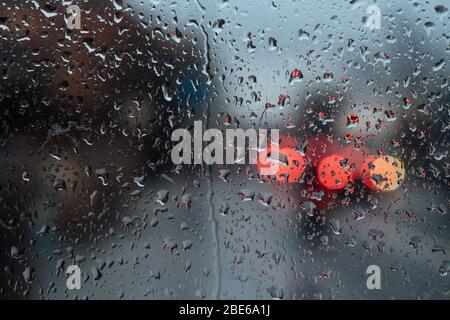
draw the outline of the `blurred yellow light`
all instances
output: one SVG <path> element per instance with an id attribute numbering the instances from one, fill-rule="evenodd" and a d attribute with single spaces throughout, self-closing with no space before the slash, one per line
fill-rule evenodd
<path id="1" fill-rule="evenodd" d="M 383 156 L 381 157 L 371 157 L 366 160 L 363 166 L 363 176 L 365 184 L 369 186 L 370 188 L 378 190 L 388 191 L 397 189 L 403 182 L 405 177 L 405 168 L 400 160 L 394 157 L 390 156 Z M 371 164 L 369 167 L 369 163 Z"/>

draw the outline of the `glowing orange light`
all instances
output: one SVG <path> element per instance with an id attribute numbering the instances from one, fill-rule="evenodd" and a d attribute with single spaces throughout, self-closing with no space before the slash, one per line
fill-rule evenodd
<path id="1" fill-rule="evenodd" d="M 305 170 L 305 161 L 303 157 L 295 150 L 289 147 L 281 147 L 278 151 L 278 155 L 271 154 L 270 148 L 264 149 L 259 155 L 258 161 L 257 170 L 260 171 L 261 167 L 269 167 L 275 170 L 276 170 L 275 180 L 281 182 L 285 182 L 292 183 L 298 181 Z M 278 163 L 278 168 L 274 169 L 275 167 Z M 278 157 L 278 160 L 273 159 Z"/>
<path id="2" fill-rule="evenodd" d="M 384 156 L 380 157 L 372 156 L 366 159 L 362 167 L 362 177 L 365 184 L 372 189 L 388 191 L 397 189 L 402 184 L 405 177 L 405 169 L 400 160 L 390 156 Z"/>
<path id="3" fill-rule="evenodd" d="M 322 185 L 328 189 L 333 190 L 343 189 L 350 180 L 352 172 L 347 160 L 343 157 L 339 155 L 331 155 L 322 159 L 319 163 L 317 170 L 317 176 L 319 181 Z"/>

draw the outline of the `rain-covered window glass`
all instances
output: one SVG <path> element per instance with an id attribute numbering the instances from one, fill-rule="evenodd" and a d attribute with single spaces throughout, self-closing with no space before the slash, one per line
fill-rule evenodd
<path id="1" fill-rule="evenodd" d="M 449 299 L 450 293 L 449 142 L 449 66 L 450 48 L 449 3 L 444 0 L 415 1 L 373 0 L 248 0 L 147 0 L 81 1 L 2 0 L 0 6 L 0 299 L 359 299 Z"/>

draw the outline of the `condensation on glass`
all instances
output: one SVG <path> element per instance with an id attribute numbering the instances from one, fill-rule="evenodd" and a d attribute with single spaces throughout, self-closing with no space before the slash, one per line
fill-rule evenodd
<path id="1" fill-rule="evenodd" d="M 450 294 L 449 145 L 449 14 L 447 1 L 278 1 L 195 0 L 191 1 L 69 1 L 57 2 L 10 0 L 0 2 L 0 298 L 5 299 L 165 299 L 178 298 L 201 299 L 377 299 L 381 298 L 448 299 Z M 192 131 L 196 120 L 206 129 L 278 129 L 280 133 L 279 171 L 275 176 L 261 176 L 260 164 L 176 165 L 171 161 L 172 132 L 180 127 Z M 380 290 L 367 285 L 369 265 L 380 267 Z M 80 289 L 66 283 L 73 265 L 80 267 Z M 267 159 L 275 154 L 267 147 L 257 151 Z"/>

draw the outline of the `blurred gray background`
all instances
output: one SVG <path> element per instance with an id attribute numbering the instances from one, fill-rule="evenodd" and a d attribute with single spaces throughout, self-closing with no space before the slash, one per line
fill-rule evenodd
<path id="1" fill-rule="evenodd" d="M 450 294 L 449 171 L 449 76 L 450 34 L 448 5 L 443 1 L 224 1 L 20 1 L 0 1 L 1 138 L 0 157 L 0 298 L 5 299 L 377 299 L 448 299 Z M 394 192 L 373 192 L 359 181 L 344 191 L 330 194 L 314 180 L 314 168 L 309 168 L 299 183 L 266 182 L 258 177 L 254 165 L 175 166 L 170 162 L 171 132 L 176 128 L 192 128 L 193 120 L 202 120 L 206 128 L 275 128 L 297 140 L 300 147 L 307 140 L 323 141 L 327 135 L 340 147 L 362 144 L 374 154 L 382 152 L 400 158 L 406 168 L 406 181 Z M 82 290 L 67 290 L 65 269 L 75 263 L 82 269 Z M 68 30 L 64 19 L 66 7 L 76 3 L 81 9 L 81 30 Z M 375 264 L 381 267 L 381 290 L 366 289 L 366 267 Z M 368 6 L 375 3 L 381 12 L 381 29 L 370 30 L 366 25 Z M 358 114 L 359 126 L 347 127 L 347 115 Z M 302 72 L 302 79 L 289 81 L 294 68 Z M 278 103 L 280 95 L 289 97 L 284 105 Z"/>

